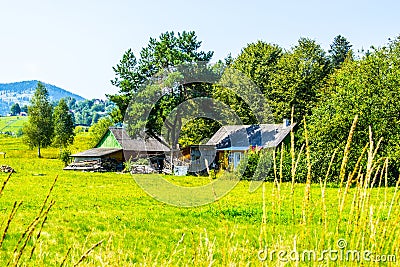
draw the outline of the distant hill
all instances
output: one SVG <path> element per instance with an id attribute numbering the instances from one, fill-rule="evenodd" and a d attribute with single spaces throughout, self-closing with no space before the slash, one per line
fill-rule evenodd
<path id="1" fill-rule="evenodd" d="M 32 97 L 37 86 L 38 81 L 34 80 L 35 81 L 26 81 L 11 83 L 0 83 L 0 116 L 4 116 L 8 114 L 12 105 L 17 102 L 21 107 L 25 105 L 29 105 L 29 102 Z M 62 98 L 66 98 L 69 97 L 74 98 L 78 101 L 82 101 L 86 99 L 85 98 L 53 85 L 42 82 L 45 86 L 49 92 L 50 100 L 53 101 L 57 101 Z"/>

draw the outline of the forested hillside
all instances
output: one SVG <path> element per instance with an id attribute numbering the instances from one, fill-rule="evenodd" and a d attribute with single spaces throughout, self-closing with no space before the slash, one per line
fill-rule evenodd
<path id="1" fill-rule="evenodd" d="M 32 97 L 36 87 L 39 81 L 34 80 L 32 81 L 26 81 L 11 83 L 0 83 L 0 116 L 4 116 L 8 114 L 12 105 L 18 103 L 21 107 L 29 104 L 29 102 Z M 49 92 L 50 100 L 53 101 L 57 101 L 63 98 L 69 97 L 74 98 L 78 101 L 82 101 L 86 99 L 78 95 L 72 93 L 66 90 L 50 84 L 43 83 L 46 87 Z"/>

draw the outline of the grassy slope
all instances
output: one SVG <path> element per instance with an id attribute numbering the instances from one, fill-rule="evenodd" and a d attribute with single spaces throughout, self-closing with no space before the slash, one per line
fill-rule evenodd
<path id="1" fill-rule="evenodd" d="M 13 116 L 11 117 L 0 117 L 0 132 L 8 132 L 17 133 L 20 128 L 21 130 L 23 125 L 26 121 L 27 123 L 28 118 L 26 117 L 17 116 Z"/>
<path id="2" fill-rule="evenodd" d="M 379 244 L 384 247 L 373 247 L 374 251 L 398 253 L 400 231 L 397 223 L 400 217 L 398 198 L 396 199 L 391 219 L 387 220 L 387 215 L 394 189 L 373 190 L 370 207 L 375 211 L 370 224 L 362 218 L 365 213 L 356 214 L 351 205 L 353 194 L 357 194 L 357 188 L 351 189 L 346 205 L 343 218 L 337 234 L 336 229 L 338 219 L 338 188 L 327 188 L 326 201 L 328 216 L 323 216 L 321 192 L 319 185 L 311 185 L 311 201 L 303 209 L 304 185 L 296 183 L 294 194 L 294 207 L 290 193 L 290 184 L 280 184 L 279 189 L 271 183 L 264 183 L 265 201 L 265 218 L 263 224 L 263 197 L 261 188 L 254 193 L 249 193 L 249 182 L 242 182 L 224 198 L 212 204 L 194 208 L 184 208 L 169 206 L 155 200 L 144 193 L 129 174 L 68 172 L 62 170 L 62 163 L 56 159 L 57 149 L 43 149 L 44 159 L 35 158 L 35 151 L 29 150 L 18 138 L 0 137 L 1 150 L 6 150 L 8 158 L 0 160 L 0 165 L 6 164 L 15 168 L 17 173 L 12 176 L 0 199 L 0 236 L 3 232 L 14 201 L 24 201 L 11 224 L 0 252 L 0 265 L 4 266 L 10 258 L 20 236 L 37 214 L 54 179 L 58 175 L 58 181 L 51 196 L 56 202 L 50 212 L 38 242 L 29 242 L 21 260 L 30 266 L 59 265 L 70 247 L 70 251 L 65 264 L 69 266 L 77 262 L 83 253 L 98 241 L 105 240 L 103 244 L 93 250 L 83 263 L 92 266 L 124 266 L 137 263 L 164 265 L 206 265 L 210 262 L 225 266 L 231 263 L 252 263 L 259 265 L 257 252 L 266 245 L 272 248 L 290 250 L 296 238 L 298 250 L 336 248 L 336 241 L 340 236 L 347 239 L 353 250 L 361 247 L 360 238 L 368 239 L 375 220 L 379 220 L 379 229 L 375 229 L 375 243 L 363 241 L 367 247 Z M 167 177 L 175 183 L 188 186 L 207 182 L 207 178 L 185 177 Z M 73 153 L 87 148 L 88 135 L 80 135 L 72 149 Z M 36 247 L 31 261 L 27 259 L 34 243 Z M 0 181 L 8 177 L 0 172 Z M 302 223 L 304 211 L 307 217 L 306 223 Z M 327 218 L 327 229 L 322 223 Z M 362 217 L 356 221 L 353 217 Z M 343 266 L 350 266 L 347 261 Z"/>

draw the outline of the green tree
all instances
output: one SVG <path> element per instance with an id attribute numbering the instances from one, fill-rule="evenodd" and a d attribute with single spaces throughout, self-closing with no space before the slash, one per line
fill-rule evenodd
<path id="1" fill-rule="evenodd" d="M 67 103 L 64 99 L 60 99 L 59 104 L 55 107 L 53 116 L 54 118 L 54 139 L 53 143 L 61 149 L 68 147 L 68 146 L 73 143 L 75 135 L 74 130 L 74 126 L 73 117 L 69 110 Z"/>
<path id="2" fill-rule="evenodd" d="M 259 42 L 250 44 L 242 50 L 239 56 L 230 64 L 231 58 L 226 60 L 226 66 L 238 70 L 238 72 L 231 72 L 227 71 L 225 75 L 233 74 L 228 78 L 231 89 L 221 86 L 216 86 L 212 96 L 226 104 L 239 115 L 244 124 L 249 124 L 257 123 L 257 120 L 247 104 L 236 94 L 231 90 L 234 86 L 238 92 L 243 90 L 242 86 L 252 87 L 256 85 L 264 95 L 267 100 L 267 103 L 274 103 L 275 99 L 273 97 L 271 87 L 271 79 L 277 70 L 277 64 L 283 53 L 283 51 L 280 47 L 276 45 L 258 41 Z M 239 72 L 247 77 L 251 80 L 252 84 L 245 80 L 239 73 Z M 251 99 L 252 103 L 257 99 Z M 234 81 L 241 81 L 235 83 Z"/>
<path id="3" fill-rule="evenodd" d="M 18 103 L 14 103 L 11 107 L 10 111 L 12 116 L 16 116 L 20 114 L 21 113 L 21 109 Z"/>
<path id="4" fill-rule="evenodd" d="M 97 123 L 101 116 L 96 112 L 95 112 L 92 119 L 91 125 L 95 124 L 96 123 Z"/>
<path id="5" fill-rule="evenodd" d="M 28 113 L 28 109 L 27 105 L 25 105 L 21 107 L 21 112 L 23 112 Z"/>
<path id="6" fill-rule="evenodd" d="M 54 132 L 53 115 L 52 117 L 53 108 L 49 100 L 49 96 L 48 92 L 46 88 L 42 83 L 38 82 L 35 92 L 31 100 L 31 104 L 28 108 L 29 115 L 27 124 L 24 125 L 23 130 L 25 138 L 25 142 L 32 148 L 37 146 L 38 152 L 38 157 L 41 157 L 41 148 L 45 148 L 51 145 Z"/>
<path id="7" fill-rule="evenodd" d="M 346 58 L 352 56 L 352 52 L 351 48 L 352 46 L 348 40 L 344 37 L 340 35 L 339 35 L 334 38 L 334 42 L 330 45 L 330 49 L 328 51 L 330 55 L 329 55 L 331 62 L 333 68 L 339 68 Z"/>
<path id="8" fill-rule="evenodd" d="M 353 168 L 363 148 L 369 141 L 369 127 L 371 127 L 375 143 L 375 145 L 382 136 L 383 140 L 377 157 L 388 157 L 392 160 L 390 169 L 392 182 L 397 179 L 400 165 L 400 104 L 400 37 L 385 47 L 376 49 L 357 61 L 345 61 L 340 69 L 333 73 L 328 83 L 327 93 L 319 104 L 314 110 L 309 120 L 309 132 L 315 165 L 319 166 L 316 171 L 325 171 L 327 166 L 322 165 L 329 163 L 329 159 L 336 147 L 343 152 L 347 138 L 347 134 L 356 115 L 359 117 L 351 146 L 352 150 L 352 157 L 349 162 L 349 170 Z M 340 167 L 342 154 L 339 153 L 332 169 L 336 175 Z"/>
<path id="9" fill-rule="evenodd" d="M 313 40 L 305 38 L 301 38 L 296 46 L 280 57 L 276 69 L 271 78 L 271 91 L 268 95 L 270 106 L 274 114 L 275 119 L 279 122 L 284 118 L 290 118 L 292 107 L 295 107 L 294 121 L 301 122 L 304 116 L 311 114 L 311 109 L 317 104 L 321 88 L 324 86 L 325 80 L 330 71 L 329 66 L 329 61 L 324 50 Z"/>
<path id="10" fill-rule="evenodd" d="M 208 62 L 211 58 L 214 52 L 208 52 L 198 51 L 201 45 L 201 41 L 198 41 L 195 32 L 192 31 L 188 32 L 184 31 L 176 36 L 174 32 L 168 32 L 161 34 L 159 38 L 150 38 L 148 46 L 142 49 L 140 53 L 140 59 L 137 60 L 131 48 L 125 52 L 121 60 L 113 69 L 115 73 L 115 79 L 110 82 L 119 89 L 119 93 L 115 95 L 108 95 L 108 98 L 118 106 L 120 112 L 113 112 L 113 115 L 124 114 L 129 103 L 136 95 L 141 88 L 145 87 L 146 83 L 157 73 L 164 69 L 187 62 L 194 62 L 201 61 Z M 117 116 L 114 120 L 122 119 L 121 116 Z"/>
<path id="11" fill-rule="evenodd" d="M 234 60 L 233 67 L 248 76 L 261 90 L 265 94 L 268 99 L 269 97 L 270 90 L 271 88 L 271 84 L 270 80 L 272 75 L 276 72 L 277 64 L 279 60 L 283 54 L 283 50 L 277 45 L 266 43 L 262 41 L 259 41 L 256 43 L 249 44 L 249 45 L 241 51 L 240 55 Z"/>
<path id="12" fill-rule="evenodd" d="M 105 133 L 106 133 L 109 128 L 110 127 L 114 125 L 114 124 L 111 118 L 109 117 L 104 117 L 100 119 L 99 118 L 98 122 L 93 125 L 89 128 L 89 132 L 91 135 L 92 136 L 91 141 L 91 146 L 95 146 L 101 139 Z"/>

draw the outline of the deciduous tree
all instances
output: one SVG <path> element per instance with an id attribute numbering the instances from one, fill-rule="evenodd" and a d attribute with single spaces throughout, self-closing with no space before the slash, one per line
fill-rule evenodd
<path id="1" fill-rule="evenodd" d="M 53 143 L 61 149 L 68 147 L 69 145 L 73 143 L 75 135 L 74 130 L 74 126 L 73 117 L 69 110 L 67 103 L 64 99 L 60 99 L 58 104 L 54 110 L 54 139 Z"/>
<path id="2" fill-rule="evenodd" d="M 151 77 L 152 77 L 161 70 L 187 62 L 195 62 L 199 61 L 208 62 L 211 58 L 214 52 L 210 52 L 199 51 L 202 42 L 197 40 L 196 33 L 192 31 L 188 32 L 184 31 L 175 35 L 174 31 L 161 34 L 159 38 L 150 38 L 148 46 L 144 48 L 140 51 L 140 57 L 138 60 L 131 49 L 125 52 L 121 60 L 113 69 L 115 73 L 115 79 L 110 82 L 119 89 L 119 93 L 115 95 L 108 95 L 108 98 L 117 104 L 120 112 L 113 112 L 113 114 L 124 114 L 129 103 L 136 95 L 140 89 L 144 87 Z M 115 119 L 121 119 L 121 116 L 117 116 Z"/>
<path id="3" fill-rule="evenodd" d="M 345 61 L 340 69 L 334 73 L 329 81 L 327 93 L 319 104 L 313 111 L 309 124 L 309 129 L 315 164 L 320 167 L 315 170 L 326 170 L 321 164 L 329 162 L 330 157 L 336 148 L 343 152 L 347 139 L 347 134 L 356 115 L 359 117 L 351 146 L 353 156 L 349 162 L 349 168 L 353 168 L 363 148 L 369 141 L 369 127 L 371 127 L 375 143 L 382 137 L 383 141 L 380 145 L 380 150 L 377 156 L 388 157 L 392 160 L 390 167 L 392 182 L 398 178 L 398 169 L 400 165 L 400 104 L 400 37 L 385 47 L 376 49 L 359 60 L 353 61 Z M 337 173 L 341 162 L 341 153 L 333 166 L 333 170 Z"/>
<path id="4" fill-rule="evenodd" d="M 32 148 L 37 146 L 38 152 L 38 157 L 41 157 L 41 148 L 45 148 L 51 145 L 54 132 L 53 113 L 53 108 L 49 100 L 49 96 L 48 92 L 46 88 L 42 83 L 38 82 L 36 90 L 31 100 L 31 104 L 28 108 L 29 114 L 28 122 L 24 125 L 23 130 L 25 138 L 26 143 Z"/>
<path id="5" fill-rule="evenodd" d="M 15 116 L 20 114 L 21 113 L 21 109 L 18 103 L 14 103 L 11 107 L 10 111 L 12 116 Z"/>

